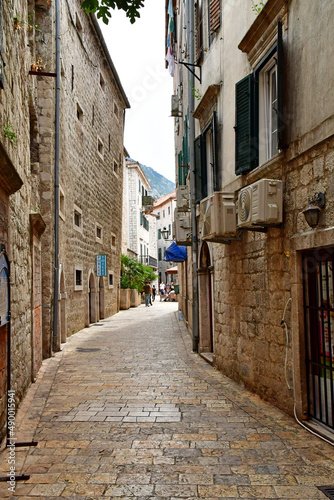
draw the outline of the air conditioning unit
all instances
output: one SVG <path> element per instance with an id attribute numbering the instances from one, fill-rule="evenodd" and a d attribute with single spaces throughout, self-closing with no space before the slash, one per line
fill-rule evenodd
<path id="1" fill-rule="evenodd" d="M 185 246 L 191 246 L 191 221 L 190 212 L 177 212 L 176 209 L 174 213 L 173 232 L 173 237 L 176 243 L 177 244 Z"/>
<path id="2" fill-rule="evenodd" d="M 234 194 L 229 194 L 221 192 L 215 192 L 211 195 L 204 199 L 200 203 L 200 208 L 199 231 L 201 239 L 209 241 L 223 242 L 237 235 L 237 225 L 236 208 L 234 200 Z"/>
<path id="3" fill-rule="evenodd" d="M 171 116 L 174 117 L 179 117 L 183 115 L 179 109 L 179 104 L 180 100 L 178 95 L 172 95 L 171 98 Z"/>
<path id="4" fill-rule="evenodd" d="M 190 210 L 189 199 L 190 198 L 189 193 L 188 186 L 184 185 L 178 185 L 176 189 L 176 195 L 177 209 L 180 211 L 188 211 Z"/>
<path id="5" fill-rule="evenodd" d="M 239 192 L 238 199 L 238 226 L 243 227 L 266 226 L 280 224 L 283 220 L 283 202 L 282 181 L 278 180 L 262 179 L 244 188 Z"/>

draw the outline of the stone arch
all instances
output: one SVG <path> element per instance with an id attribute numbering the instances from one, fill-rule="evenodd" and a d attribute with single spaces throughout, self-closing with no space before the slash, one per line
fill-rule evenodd
<path id="1" fill-rule="evenodd" d="M 198 280 L 199 285 L 198 289 L 199 295 L 199 353 L 214 353 L 214 338 L 213 297 L 213 269 L 210 249 L 207 243 L 203 242 L 200 249 L 199 257 Z"/>
<path id="2" fill-rule="evenodd" d="M 88 285 L 88 325 L 97 321 L 97 307 L 96 286 L 96 282 L 94 272 L 91 270 L 89 274 Z"/>
<path id="3" fill-rule="evenodd" d="M 98 297 L 99 301 L 99 319 L 104 319 L 105 315 L 105 293 L 104 278 L 101 276 L 99 279 L 99 293 Z"/>

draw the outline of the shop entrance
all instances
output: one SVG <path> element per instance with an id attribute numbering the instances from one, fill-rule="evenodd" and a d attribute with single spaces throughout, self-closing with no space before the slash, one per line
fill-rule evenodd
<path id="1" fill-rule="evenodd" d="M 334 247 L 311 250 L 303 254 L 304 312 L 305 316 L 306 356 L 308 403 L 308 413 L 309 417 L 334 430 L 333 402 L 334 398 L 334 304 L 333 289 L 334 291 L 333 276 Z"/>

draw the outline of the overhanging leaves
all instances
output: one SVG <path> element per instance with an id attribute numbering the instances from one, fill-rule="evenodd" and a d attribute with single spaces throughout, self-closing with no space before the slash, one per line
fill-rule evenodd
<path id="1" fill-rule="evenodd" d="M 102 18 L 102 21 L 106 24 L 108 24 L 111 17 L 111 11 L 116 9 L 124 11 L 132 24 L 140 17 L 139 9 L 144 6 L 144 0 L 83 0 L 81 5 L 84 10 L 88 13 L 92 12 L 92 13 L 96 14 L 97 18 Z"/>

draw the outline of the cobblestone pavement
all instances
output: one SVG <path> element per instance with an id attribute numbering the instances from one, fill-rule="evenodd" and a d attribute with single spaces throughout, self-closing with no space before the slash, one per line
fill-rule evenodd
<path id="1" fill-rule="evenodd" d="M 177 318 L 177 304 L 155 302 L 154 307 L 129 309 L 79 332 L 70 338 L 62 352 L 44 362 L 36 382 L 30 389 L 17 415 L 17 440 L 22 441 L 38 440 L 38 447 L 16 448 L 17 474 L 30 474 L 30 480 L 16 482 L 15 494 L 8 490 L 9 483 L 0 483 L 0 498 L 13 498 L 55 499 L 59 498 L 130 499 L 267 499 L 310 500 L 327 498 L 316 486 L 334 485 L 334 448 L 301 428 L 295 421 L 232 382 L 191 351 L 191 340 L 185 328 Z M 0 457 L 1 475 L 8 474 L 9 449 L 4 449 Z"/>

